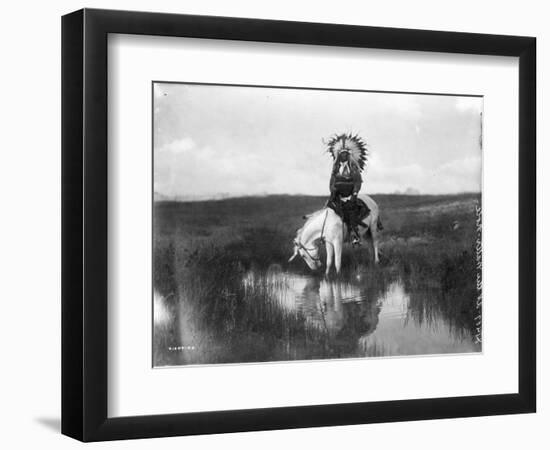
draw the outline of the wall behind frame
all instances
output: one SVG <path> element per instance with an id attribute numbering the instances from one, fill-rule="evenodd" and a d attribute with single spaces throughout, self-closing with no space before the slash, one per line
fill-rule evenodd
<path id="1" fill-rule="evenodd" d="M 482 3 L 470 0 L 448 3 L 426 0 L 385 2 L 317 2 L 284 0 L 263 2 L 240 0 L 189 0 L 185 2 L 126 0 L 76 2 L 62 0 L 53 4 L 35 1 L 11 3 L 4 8 L 1 45 L 3 58 L 1 123 L 2 129 L 1 175 L 2 218 L 0 222 L 3 321 L 0 331 L 3 374 L 0 390 L 3 406 L 0 411 L 0 419 L 5 425 L 0 441 L 7 448 L 41 447 L 52 448 L 75 448 L 81 444 L 60 435 L 60 151 L 60 16 L 83 6 L 88 7 L 310 21 L 536 36 L 538 40 L 538 148 L 549 142 L 550 132 L 541 126 L 545 118 L 542 110 L 550 108 L 547 90 L 550 65 L 550 32 L 547 27 L 545 3 L 529 0 L 511 3 L 490 1 Z M 538 414 L 528 415 L 402 423 L 165 439 L 154 441 L 157 448 L 217 448 L 238 449 L 299 447 L 309 445 L 329 449 L 344 445 L 367 445 L 374 448 L 445 449 L 482 448 L 547 448 L 549 440 L 545 426 L 550 418 L 550 391 L 542 385 L 539 389 Z M 539 230 L 550 227 L 549 207 L 543 207 L 543 198 L 550 196 L 550 183 L 542 179 L 543 168 L 550 168 L 549 153 L 538 152 L 539 194 L 538 198 Z M 542 354 L 550 342 L 548 327 L 539 327 L 539 380 L 548 379 L 550 358 Z M 539 231 L 538 272 L 542 274 L 549 271 L 550 234 Z M 550 290 L 549 280 L 539 280 L 539 326 L 549 318 L 550 307 L 541 301 Z M 120 448 L 150 448 L 152 441 L 129 441 L 98 446 L 116 445 Z"/>

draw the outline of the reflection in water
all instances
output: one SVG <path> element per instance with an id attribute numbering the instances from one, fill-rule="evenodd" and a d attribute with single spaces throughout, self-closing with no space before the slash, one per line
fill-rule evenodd
<path id="1" fill-rule="evenodd" d="M 453 330 L 448 321 L 437 308 L 430 308 L 434 299 L 429 297 L 436 294 L 428 291 L 416 294 L 419 298 L 425 301 L 421 304 L 412 304 L 410 295 L 406 293 L 402 282 L 398 281 L 390 283 L 384 296 L 380 299 L 381 307 L 378 327 L 372 334 L 362 336 L 359 344 L 365 356 L 383 356 L 429 354 L 477 352 L 481 349 L 475 345 L 472 337 L 467 330 Z M 421 308 L 421 316 L 414 308 Z"/>
<path id="2" fill-rule="evenodd" d="M 283 272 L 278 268 L 272 268 L 264 275 L 248 272 L 242 281 L 245 289 L 267 289 L 283 309 L 302 314 L 308 326 L 324 332 L 328 340 L 329 357 L 387 356 L 475 352 L 480 351 L 480 345 L 475 343 L 469 329 L 452 324 L 441 307 L 441 293 L 435 289 L 415 292 L 413 302 L 401 279 L 390 281 L 384 286 L 370 287 L 366 281 L 337 279 L 331 280 Z"/>
<path id="3" fill-rule="evenodd" d="M 154 325 L 157 327 L 166 326 L 170 322 L 171 318 L 170 312 L 169 312 L 166 301 L 161 294 L 155 291 L 153 297 L 153 314 Z"/>
<path id="4" fill-rule="evenodd" d="M 448 290 L 444 292 L 434 283 L 411 283 L 404 275 L 372 273 L 346 278 L 330 279 L 284 272 L 280 266 L 271 266 L 268 271 L 250 270 L 238 278 L 225 280 L 221 283 L 208 285 L 199 280 L 195 284 L 181 285 L 177 295 L 166 297 L 154 292 L 154 325 L 155 365 L 201 364 L 387 356 L 479 352 L 482 345 L 474 343 L 472 319 L 464 313 L 469 292 Z"/>

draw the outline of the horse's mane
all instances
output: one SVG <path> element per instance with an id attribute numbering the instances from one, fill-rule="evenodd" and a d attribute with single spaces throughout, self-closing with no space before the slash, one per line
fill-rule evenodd
<path id="1" fill-rule="evenodd" d="M 306 221 L 303 226 L 299 229 L 297 230 L 296 235 L 296 239 L 299 240 L 301 236 L 304 229 L 308 224 L 310 222 L 319 215 L 328 209 L 326 207 L 311 213 L 303 216 Z"/>

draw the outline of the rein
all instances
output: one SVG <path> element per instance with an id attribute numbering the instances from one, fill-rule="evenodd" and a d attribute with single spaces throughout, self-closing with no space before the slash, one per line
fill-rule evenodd
<path id="1" fill-rule="evenodd" d="M 324 242 L 324 235 L 323 237 L 326 222 L 328 215 L 328 210 L 327 208 L 325 215 L 325 216 L 322 227 L 321 234 L 320 238 L 321 242 Z"/>
<path id="2" fill-rule="evenodd" d="M 311 251 L 315 250 L 315 246 L 314 248 L 308 248 L 304 246 L 301 242 L 294 242 L 303 250 L 304 250 L 313 261 L 317 262 L 321 261 L 319 257 L 315 258 L 311 255 L 310 251 Z M 327 209 L 323 223 L 321 231 L 321 235 L 319 239 L 322 243 L 323 242 L 325 241 L 324 236 L 324 231 L 326 222 L 328 215 L 328 209 Z"/>

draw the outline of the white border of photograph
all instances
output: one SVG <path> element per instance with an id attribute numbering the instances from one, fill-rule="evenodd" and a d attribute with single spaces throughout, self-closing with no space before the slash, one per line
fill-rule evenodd
<path id="1" fill-rule="evenodd" d="M 108 381 L 108 413 L 110 417 L 220 410 L 509 393 L 518 392 L 518 319 L 517 302 L 518 282 L 518 59 L 514 58 L 380 50 L 141 36 L 110 35 L 108 43 L 109 190 L 108 209 L 109 218 Z M 483 154 L 483 350 L 482 354 L 359 359 L 349 360 L 197 366 L 153 369 L 151 363 L 152 325 L 152 223 L 151 80 L 282 86 L 303 86 L 320 88 L 484 95 Z M 342 71 L 343 65 L 354 69 Z"/>

